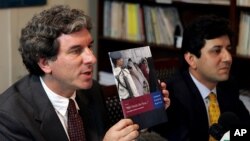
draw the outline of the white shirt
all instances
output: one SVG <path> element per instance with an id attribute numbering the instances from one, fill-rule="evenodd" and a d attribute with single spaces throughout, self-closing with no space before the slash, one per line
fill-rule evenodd
<path id="1" fill-rule="evenodd" d="M 55 93 L 50 89 L 47 86 L 44 82 L 40 76 L 40 79 L 42 86 L 44 89 L 47 95 L 55 110 L 59 118 L 66 133 L 69 139 L 68 130 L 67 131 L 68 127 L 68 123 L 67 125 L 68 118 L 68 114 L 67 110 L 69 102 L 69 98 L 66 98 Z M 74 93 L 71 97 L 71 99 L 73 99 L 75 103 L 77 110 L 79 110 L 79 106 L 77 104 L 75 100 L 76 95 L 75 91 Z"/>
<path id="2" fill-rule="evenodd" d="M 211 90 L 209 89 L 204 85 L 200 82 L 190 73 L 191 77 L 199 91 L 203 99 L 204 103 L 206 107 L 207 114 L 208 120 L 209 123 L 210 121 L 208 114 L 208 109 L 209 101 L 208 96 L 212 91 L 216 96 L 216 86 L 215 88 Z"/>

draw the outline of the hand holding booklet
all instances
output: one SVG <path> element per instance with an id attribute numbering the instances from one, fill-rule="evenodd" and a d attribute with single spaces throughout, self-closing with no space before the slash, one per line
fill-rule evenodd
<path id="1" fill-rule="evenodd" d="M 140 125 L 140 129 L 148 128 L 150 127 L 167 121 L 167 116 L 165 110 L 164 101 L 162 95 L 161 90 L 158 83 L 151 53 L 149 46 L 144 46 L 146 47 L 141 47 L 130 49 L 109 52 L 109 55 L 117 89 L 121 103 L 123 114 L 125 118 L 130 118 L 136 123 Z"/>

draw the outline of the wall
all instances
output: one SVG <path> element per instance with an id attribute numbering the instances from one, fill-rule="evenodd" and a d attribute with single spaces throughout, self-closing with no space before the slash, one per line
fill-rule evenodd
<path id="1" fill-rule="evenodd" d="M 11 55 L 10 50 L 11 52 L 10 45 L 10 27 L 9 29 L 10 21 L 10 11 L 6 10 L 0 10 L 1 25 L 0 28 L 0 94 L 4 88 L 7 87 L 10 82 L 10 65 L 8 64 L 11 64 L 10 57 Z"/>
<path id="2" fill-rule="evenodd" d="M 89 1 L 91 0 L 47 0 L 47 4 L 43 6 L 42 6 L 15 8 L 0 9 L 0 17 L 1 21 L 0 32 L 0 93 L 1 93 L 8 87 L 19 79 L 27 73 L 17 49 L 19 45 L 19 40 L 21 28 L 28 22 L 35 13 L 38 13 L 44 9 L 48 8 L 55 4 L 67 4 L 74 8 L 77 8 L 82 9 L 88 14 L 90 14 L 89 9 L 92 11 L 96 11 L 96 6 L 91 3 L 90 7 L 89 5 Z M 91 12 L 90 16 L 94 16 L 95 19 L 95 13 Z M 96 50 L 94 47 L 94 51 L 96 52 Z"/>

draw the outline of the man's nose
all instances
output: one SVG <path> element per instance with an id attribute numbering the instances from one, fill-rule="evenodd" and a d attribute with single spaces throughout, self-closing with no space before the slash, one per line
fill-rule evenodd
<path id="1" fill-rule="evenodd" d="M 90 48 L 86 48 L 85 52 L 83 54 L 83 58 L 84 60 L 82 61 L 87 62 L 94 64 L 95 64 L 97 60 L 95 55 L 94 55 L 92 50 Z"/>

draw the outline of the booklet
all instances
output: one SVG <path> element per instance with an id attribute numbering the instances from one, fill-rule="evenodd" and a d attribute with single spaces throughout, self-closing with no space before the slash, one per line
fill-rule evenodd
<path id="1" fill-rule="evenodd" d="M 158 82 L 156 75 L 155 68 L 154 68 L 152 55 L 149 46 L 144 46 L 146 47 L 141 47 L 130 49 L 109 52 L 109 56 L 112 68 L 113 74 L 115 78 L 115 82 L 119 96 L 124 117 L 126 118 L 130 118 L 136 123 L 140 125 L 140 129 L 148 128 L 150 127 L 167 121 L 167 116 L 165 111 L 163 97 Z"/>

